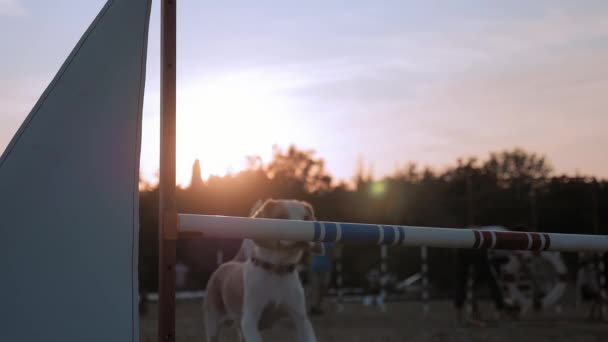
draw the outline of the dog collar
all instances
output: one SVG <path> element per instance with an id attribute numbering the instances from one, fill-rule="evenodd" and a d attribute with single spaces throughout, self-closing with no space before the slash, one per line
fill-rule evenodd
<path id="1" fill-rule="evenodd" d="M 308 242 L 298 242 L 292 245 L 288 246 L 283 246 L 279 245 L 277 241 L 276 241 L 255 240 L 254 243 L 260 247 L 271 250 L 282 251 L 287 251 L 301 249 L 306 249 L 308 246 Z"/>
<path id="2" fill-rule="evenodd" d="M 252 256 L 251 260 L 253 264 L 266 270 L 273 273 L 280 275 L 285 275 L 293 272 L 296 268 L 296 264 L 284 264 L 286 265 L 275 264 L 261 260 L 257 258 Z"/>

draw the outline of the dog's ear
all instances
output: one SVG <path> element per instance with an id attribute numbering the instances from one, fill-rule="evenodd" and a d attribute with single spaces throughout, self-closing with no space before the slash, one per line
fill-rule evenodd
<path id="1" fill-rule="evenodd" d="M 278 204 L 275 200 L 271 199 L 267 199 L 263 204 L 259 205 L 258 206 L 257 210 L 251 216 L 255 218 L 272 218 L 276 207 L 278 206 Z"/>
<path id="2" fill-rule="evenodd" d="M 310 204 L 306 202 L 302 202 L 302 203 L 308 212 L 308 216 L 307 220 L 314 221 L 316 221 L 316 218 L 315 213 L 313 208 Z"/>
<path id="3" fill-rule="evenodd" d="M 309 250 L 310 254 L 315 255 L 325 255 L 325 251 L 324 244 L 320 242 L 309 242 Z"/>

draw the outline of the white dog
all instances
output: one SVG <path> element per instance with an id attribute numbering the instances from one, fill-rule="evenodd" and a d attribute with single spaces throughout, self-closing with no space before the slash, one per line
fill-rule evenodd
<path id="1" fill-rule="evenodd" d="M 228 322 L 236 322 L 241 340 L 249 342 L 258 342 L 262 340 L 259 330 L 270 327 L 275 321 L 284 316 L 291 318 L 295 325 L 298 341 L 303 342 L 316 341 L 315 334 L 306 312 L 305 296 L 297 271 L 297 265 L 306 250 L 316 254 L 323 254 L 323 245 L 318 243 L 285 241 L 260 241 L 244 240 L 240 250 L 233 260 L 221 265 L 212 275 L 207 286 L 206 298 L 204 306 L 207 342 L 218 341 L 221 326 Z M 313 209 L 308 203 L 292 200 L 269 200 L 255 207 L 252 217 L 265 218 L 303 220 L 315 220 Z"/>

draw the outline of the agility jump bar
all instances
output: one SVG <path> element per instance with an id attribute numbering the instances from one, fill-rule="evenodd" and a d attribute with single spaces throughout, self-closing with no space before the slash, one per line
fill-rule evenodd
<path id="1" fill-rule="evenodd" d="M 565 234 L 530 232 L 517 232 L 469 229 L 424 227 L 314 221 L 306 221 L 201 215 L 179 214 L 179 235 L 183 238 L 201 237 L 206 238 L 223 238 L 269 240 L 281 240 L 323 242 L 335 242 L 392 245 L 476 249 L 524 250 L 537 251 L 591 251 L 595 252 L 608 251 L 608 236 L 598 235 Z"/>

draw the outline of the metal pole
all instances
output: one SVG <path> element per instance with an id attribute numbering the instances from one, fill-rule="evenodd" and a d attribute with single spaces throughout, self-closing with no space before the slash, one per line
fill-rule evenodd
<path id="1" fill-rule="evenodd" d="M 473 227 L 475 223 L 475 214 L 473 196 L 473 184 L 470 172 L 470 170 L 466 170 L 466 181 L 467 203 L 467 223 L 469 227 Z"/>
<path id="2" fill-rule="evenodd" d="M 530 200 L 530 228 L 529 226 L 530 230 L 534 232 L 538 231 L 538 227 L 537 206 L 537 196 L 536 191 L 535 184 L 533 184 L 529 194 Z"/>
<path id="3" fill-rule="evenodd" d="M 596 260 L 597 258 L 596 268 L 599 277 L 600 295 L 599 301 L 600 307 L 599 312 L 600 316 L 600 320 L 608 320 L 608 306 L 607 308 L 608 295 L 606 287 L 607 286 L 606 271 L 605 259 L 604 257 L 605 253 L 597 253 Z M 600 223 L 599 218 L 600 213 L 599 209 L 598 190 L 598 183 L 594 177 L 591 183 L 592 217 L 593 233 L 598 235 Z"/>
<path id="4" fill-rule="evenodd" d="M 594 178 L 591 184 L 591 191 L 592 213 L 592 226 L 594 235 L 599 233 L 600 224 L 599 215 L 600 215 L 598 195 L 598 182 Z"/>
<path id="5" fill-rule="evenodd" d="M 423 313 L 426 315 L 429 311 L 429 302 L 430 298 L 429 293 L 428 265 L 428 248 L 425 246 L 421 246 L 420 250 L 421 254 L 421 273 L 422 291 L 423 309 Z"/>
<path id="6" fill-rule="evenodd" d="M 175 275 L 177 228 L 177 213 L 175 200 L 176 170 L 176 35 L 176 5 L 175 0 L 162 0 L 161 5 L 161 87 L 160 152 L 159 199 L 159 299 L 158 342 L 175 342 Z"/>
<path id="7" fill-rule="evenodd" d="M 388 270 L 387 264 L 388 254 L 388 247 L 385 245 L 381 245 L 380 250 L 381 248 L 381 253 L 380 276 L 380 294 L 376 298 L 376 302 L 381 312 L 386 312 L 386 307 L 385 303 L 386 303 L 387 292 Z"/>
<path id="8" fill-rule="evenodd" d="M 469 264 L 467 271 L 466 295 L 466 314 L 468 319 L 472 318 L 474 311 L 475 306 L 474 297 L 474 273 L 475 271 L 473 266 Z"/>
<path id="9" fill-rule="evenodd" d="M 343 246 L 336 246 L 337 250 L 336 265 L 336 280 L 337 302 L 337 308 L 339 313 L 343 312 L 344 307 L 343 288 L 342 258 L 343 254 Z"/>

